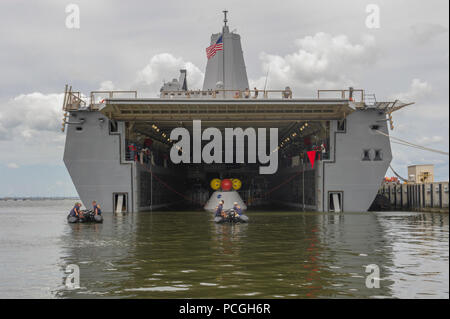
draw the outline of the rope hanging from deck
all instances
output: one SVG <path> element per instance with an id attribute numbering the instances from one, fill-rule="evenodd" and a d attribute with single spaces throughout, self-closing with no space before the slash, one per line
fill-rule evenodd
<path id="1" fill-rule="evenodd" d="M 409 181 L 408 180 L 399 175 L 393 168 L 390 164 L 389 166 L 390 168 L 395 175 L 400 179 L 405 182 Z"/>

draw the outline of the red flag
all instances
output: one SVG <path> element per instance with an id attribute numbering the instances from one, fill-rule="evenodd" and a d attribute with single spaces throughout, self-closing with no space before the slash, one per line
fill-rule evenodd
<path id="1" fill-rule="evenodd" d="M 316 151 L 307 151 L 307 155 L 311 163 L 312 169 L 314 166 L 314 164 L 316 156 Z"/>

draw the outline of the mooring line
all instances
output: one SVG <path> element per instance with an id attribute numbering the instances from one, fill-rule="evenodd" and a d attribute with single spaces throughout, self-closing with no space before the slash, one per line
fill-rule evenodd
<path id="1" fill-rule="evenodd" d="M 449 153 L 447 152 L 442 151 L 426 147 L 403 140 L 399 138 L 391 136 L 379 130 L 374 130 L 378 133 L 382 135 L 386 136 L 395 141 L 396 141 L 396 143 L 406 146 L 413 147 L 419 149 L 437 153 L 444 155 L 449 155 Z"/>

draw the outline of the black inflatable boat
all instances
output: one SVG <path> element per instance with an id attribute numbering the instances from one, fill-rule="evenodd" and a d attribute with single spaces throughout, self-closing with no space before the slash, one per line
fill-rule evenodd
<path id="1" fill-rule="evenodd" d="M 247 223 L 249 220 L 248 216 L 244 215 L 245 214 L 239 215 L 232 209 L 230 210 L 225 211 L 226 216 L 216 216 L 213 220 L 217 223 Z"/>
<path id="2" fill-rule="evenodd" d="M 67 217 L 68 222 L 71 223 L 102 223 L 104 218 L 100 215 L 95 215 L 94 211 L 92 210 L 81 210 L 83 217 L 80 218 L 76 216 L 70 216 L 70 213 Z"/>

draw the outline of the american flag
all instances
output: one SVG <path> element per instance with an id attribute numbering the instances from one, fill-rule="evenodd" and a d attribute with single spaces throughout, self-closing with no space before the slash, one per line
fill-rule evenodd
<path id="1" fill-rule="evenodd" d="M 207 56 L 208 59 L 212 58 L 216 53 L 218 51 L 223 50 L 223 46 L 222 35 L 221 35 L 216 42 L 216 43 L 206 48 L 206 52 Z"/>

